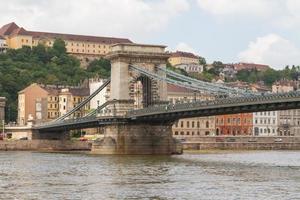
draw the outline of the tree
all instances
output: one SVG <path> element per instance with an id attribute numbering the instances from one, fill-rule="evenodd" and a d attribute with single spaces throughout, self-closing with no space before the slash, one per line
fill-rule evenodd
<path id="1" fill-rule="evenodd" d="M 199 60 L 199 64 L 204 66 L 208 63 L 206 63 L 206 59 L 204 57 L 200 57 Z"/>
<path id="2" fill-rule="evenodd" d="M 55 40 L 53 44 L 53 48 L 52 48 L 56 56 L 65 55 L 66 53 L 66 45 L 64 41 L 65 40 L 63 40 L 59 38 Z"/>

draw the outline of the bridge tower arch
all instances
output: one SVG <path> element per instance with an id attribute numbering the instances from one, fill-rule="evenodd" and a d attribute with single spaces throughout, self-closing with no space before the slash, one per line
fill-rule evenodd
<path id="1" fill-rule="evenodd" d="M 162 104 L 167 102 L 167 83 L 163 81 L 154 80 L 131 69 L 130 66 L 133 66 L 145 69 L 162 77 L 166 76 L 163 71 L 157 69 L 157 67 L 161 67 L 165 68 L 168 59 L 170 55 L 164 51 L 167 46 L 157 45 L 131 44 L 130 43 L 122 43 L 111 46 L 111 52 L 106 56 L 111 62 L 111 75 L 110 100 L 115 100 L 114 109 L 116 110 L 116 114 L 122 116 L 128 111 L 137 108 L 143 108 L 157 104 Z M 140 85 L 140 103 L 138 103 L 137 92 L 135 89 Z"/>

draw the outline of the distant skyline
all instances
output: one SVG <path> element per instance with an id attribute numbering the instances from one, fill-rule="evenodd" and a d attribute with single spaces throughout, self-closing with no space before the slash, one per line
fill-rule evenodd
<path id="1" fill-rule="evenodd" d="M 104 36 L 123 37 L 129 38 L 134 42 L 141 43 L 162 44 L 167 45 L 169 50 L 189 51 L 204 57 L 210 62 L 217 60 L 227 63 L 236 62 L 251 62 L 269 65 L 277 69 L 281 69 L 288 65 L 300 65 L 300 0 L 172 0 L 62 0 L 0 0 L 1 5 L 6 5 L 0 7 L 0 25 L 14 22 L 28 30 Z"/>

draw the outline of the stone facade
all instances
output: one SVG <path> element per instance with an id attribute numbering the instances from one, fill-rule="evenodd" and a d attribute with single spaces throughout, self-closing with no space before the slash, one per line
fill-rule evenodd
<path id="1" fill-rule="evenodd" d="M 172 136 L 172 131 L 170 125 L 165 125 L 145 124 L 116 124 L 108 125 L 104 127 L 104 138 L 98 140 L 93 143 L 92 153 L 99 154 L 131 154 L 160 155 L 169 155 L 175 152 L 175 142 Z"/>
<path id="2" fill-rule="evenodd" d="M 162 102 L 166 102 L 167 98 L 166 93 L 166 82 L 162 81 L 152 80 L 143 75 L 138 72 L 131 70 L 129 65 L 148 70 L 149 72 L 159 73 L 156 68 L 158 66 L 165 68 L 169 54 L 165 53 L 165 46 L 155 45 L 126 44 L 117 44 L 111 46 L 111 51 L 106 57 L 111 60 L 111 75 L 110 96 L 110 100 L 115 100 L 119 102 L 115 104 L 117 112 L 116 115 L 123 115 L 126 110 L 130 110 L 134 108 L 134 103 L 136 91 L 134 89 L 136 83 L 140 82 L 142 85 L 140 93 L 142 93 L 142 97 L 139 108 L 142 108 Z M 129 102 L 122 106 L 120 101 L 124 102 Z M 164 74 L 160 74 L 161 76 L 165 76 Z M 122 107 L 122 111 L 118 109 Z"/>

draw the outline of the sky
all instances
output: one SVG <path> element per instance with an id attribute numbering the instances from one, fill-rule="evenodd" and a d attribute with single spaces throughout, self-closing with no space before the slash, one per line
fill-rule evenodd
<path id="1" fill-rule="evenodd" d="M 28 30 L 91 35 L 101 36 L 122 37 L 128 38 L 137 43 L 156 44 L 162 44 L 168 46 L 168 50 L 190 51 L 206 58 L 207 62 L 220 61 L 224 63 L 245 62 L 267 64 L 277 69 L 281 69 L 288 65 L 300 65 L 300 0 L 0 0 L 0 5 L 6 5 L 0 7 L 0 25 L 14 22 Z"/>

